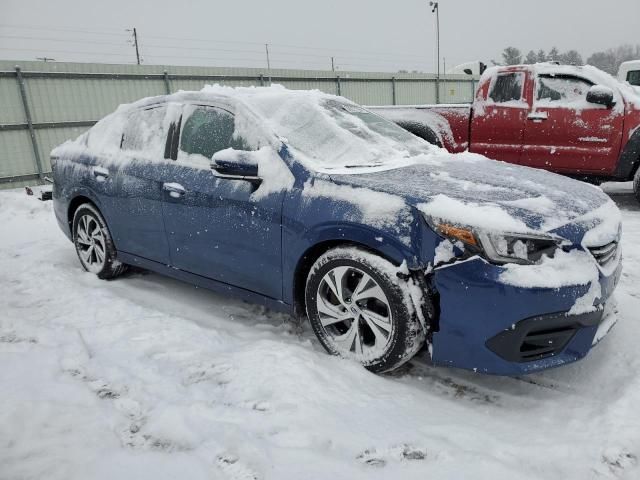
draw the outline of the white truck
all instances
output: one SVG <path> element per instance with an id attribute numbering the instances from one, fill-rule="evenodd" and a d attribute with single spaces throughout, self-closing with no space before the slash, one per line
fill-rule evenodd
<path id="1" fill-rule="evenodd" d="M 618 75 L 618 79 L 623 82 L 627 82 L 630 84 L 640 93 L 640 60 L 634 60 L 622 63 L 619 68 Z"/>

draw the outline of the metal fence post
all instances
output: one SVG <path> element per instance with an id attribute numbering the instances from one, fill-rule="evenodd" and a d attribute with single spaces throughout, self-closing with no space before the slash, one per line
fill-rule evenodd
<path id="1" fill-rule="evenodd" d="M 396 79 L 394 75 L 391 79 L 392 81 L 392 103 L 393 105 L 397 105 L 396 86 Z"/>
<path id="2" fill-rule="evenodd" d="M 340 96 L 341 96 L 341 82 L 340 77 L 338 74 L 336 77 L 336 81 L 337 95 Z"/>
<path id="3" fill-rule="evenodd" d="M 171 87 L 169 78 L 168 74 L 169 73 L 165 70 L 164 69 L 163 76 L 166 92 L 166 94 L 169 95 L 171 94 Z"/>
<path id="4" fill-rule="evenodd" d="M 16 77 L 20 92 L 23 106 L 25 113 L 35 159 L 37 172 L 40 179 L 44 179 L 43 171 L 40 154 L 33 125 L 31 114 L 29 107 L 25 85 L 21 70 L 19 66 L 15 66 L 16 73 Z"/>

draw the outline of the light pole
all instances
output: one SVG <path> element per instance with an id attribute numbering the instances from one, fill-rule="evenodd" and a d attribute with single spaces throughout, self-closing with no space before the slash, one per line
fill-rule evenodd
<path id="1" fill-rule="evenodd" d="M 436 90 L 436 103 L 440 103 L 440 45 L 439 22 L 439 2 L 430 1 L 429 4 L 432 8 L 432 13 L 436 13 L 436 26 L 437 58 L 437 67 Z"/>

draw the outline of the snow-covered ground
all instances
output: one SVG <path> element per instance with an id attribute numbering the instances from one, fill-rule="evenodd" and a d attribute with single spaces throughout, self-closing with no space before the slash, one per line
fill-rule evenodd
<path id="1" fill-rule="evenodd" d="M 0 480 L 11 479 L 282 479 L 436 478 L 547 479 L 640 478 L 640 209 L 626 185 L 610 187 L 613 197 L 623 210 L 625 270 L 617 294 L 620 321 L 606 339 L 581 362 L 521 379 L 482 376 L 450 369 L 429 367 L 418 358 L 396 375 L 377 376 L 350 362 L 326 355 L 308 327 L 283 316 L 154 274 L 138 272 L 108 283 L 82 271 L 72 246 L 56 226 L 50 202 L 43 203 L 18 191 L 0 191 Z"/>

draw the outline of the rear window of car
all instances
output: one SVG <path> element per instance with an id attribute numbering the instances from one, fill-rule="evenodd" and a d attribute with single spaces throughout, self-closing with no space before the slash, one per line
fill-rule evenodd
<path id="1" fill-rule="evenodd" d="M 158 107 L 136 110 L 129 115 L 124 132 L 121 145 L 122 150 L 141 153 L 145 156 L 164 158 L 168 126 L 165 120 L 167 112 L 167 106 L 163 105 Z"/>
<path id="2" fill-rule="evenodd" d="M 522 100 L 522 95 L 524 79 L 524 75 L 521 71 L 520 72 L 512 73 L 501 74 L 496 77 L 490 89 L 489 98 L 493 100 L 496 103 L 516 102 Z"/>

